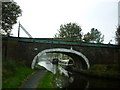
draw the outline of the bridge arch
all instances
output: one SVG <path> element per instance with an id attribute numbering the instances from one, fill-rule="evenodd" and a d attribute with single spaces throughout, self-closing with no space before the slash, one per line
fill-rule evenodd
<path id="1" fill-rule="evenodd" d="M 36 62 L 39 62 L 40 61 L 40 58 L 37 57 L 41 57 L 44 53 L 62 53 L 65 54 L 71 57 L 74 59 L 74 58 L 78 57 L 78 58 L 82 58 L 82 62 L 84 62 L 85 65 L 86 65 L 87 69 L 89 69 L 90 66 L 89 61 L 85 55 L 83 55 L 81 52 L 76 51 L 72 49 L 65 49 L 65 48 L 52 48 L 52 49 L 46 49 L 38 53 L 34 58 L 32 62 L 31 67 L 32 69 L 34 69 Z M 73 57 L 74 56 L 74 57 Z M 38 59 L 37 58 L 38 58 Z M 37 61 L 38 60 L 38 61 Z"/>

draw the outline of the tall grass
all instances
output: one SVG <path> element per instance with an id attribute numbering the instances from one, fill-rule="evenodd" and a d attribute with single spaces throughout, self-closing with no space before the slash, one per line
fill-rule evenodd
<path id="1" fill-rule="evenodd" d="M 5 60 L 7 61 L 3 61 L 2 74 L 2 88 L 19 88 L 21 85 L 26 79 L 26 78 L 34 72 L 36 71 L 32 70 L 29 66 L 28 68 L 24 63 L 25 62 L 17 62 L 10 60 Z"/>
<path id="2" fill-rule="evenodd" d="M 38 86 L 38 88 L 57 88 L 57 86 L 55 84 L 54 74 L 50 72 L 46 72 L 46 73 L 43 79 L 42 78 L 42 82 L 41 80 Z"/>

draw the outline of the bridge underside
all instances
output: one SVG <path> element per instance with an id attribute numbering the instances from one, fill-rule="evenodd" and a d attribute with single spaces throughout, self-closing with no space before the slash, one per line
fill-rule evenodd
<path id="1" fill-rule="evenodd" d="M 73 59 L 74 61 L 74 65 L 75 67 L 73 68 L 77 69 L 77 71 L 84 69 L 89 69 L 90 66 L 89 63 L 88 59 L 85 57 L 87 56 L 85 56 L 81 53 L 74 50 L 68 49 L 59 48 L 55 48 L 53 49 L 48 49 L 44 50 L 37 54 L 33 60 L 32 65 L 32 69 L 34 69 L 35 64 L 41 60 L 42 59 L 40 59 L 43 54 L 46 53 L 61 53 L 67 55 Z"/>

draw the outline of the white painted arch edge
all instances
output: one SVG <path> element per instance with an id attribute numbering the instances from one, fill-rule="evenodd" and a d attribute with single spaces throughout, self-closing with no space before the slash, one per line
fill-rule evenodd
<path id="1" fill-rule="evenodd" d="M 85 61 L 87 65 L 88 70 L 90 67 L 89 61 L 85 55 L 84 55 L 80 52 L 76 51 L 72 49 L 68 49 L 60 48 L 53 48 L 51 49 L 46 49 L 38 53 L 34 58 L 31 65 L 31 67 L 33 70 L 37 59 L 37 57 L 41 57 L 42 54 L 49 52 L 64 52 L 73 53 L 82 57 Z M 39 58 L 39 60 L 40 60 L 40 59 Z"/>

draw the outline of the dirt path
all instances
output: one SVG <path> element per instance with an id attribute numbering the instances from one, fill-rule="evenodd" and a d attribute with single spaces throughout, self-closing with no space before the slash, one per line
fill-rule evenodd
<path id="1" fill-rule="evenodd" d="M 37 88 L 37 84 L 38 85 L 40 80 L 44 77 L 46 71 L 45 70 L 41 70 L 39 71 L 33 75 L 20 87 L 21 89 L 24 88 Z"/>

